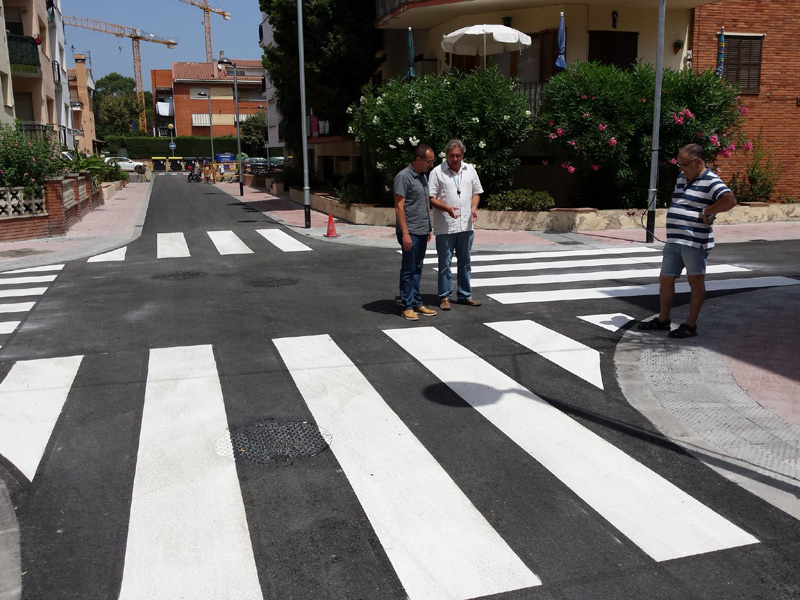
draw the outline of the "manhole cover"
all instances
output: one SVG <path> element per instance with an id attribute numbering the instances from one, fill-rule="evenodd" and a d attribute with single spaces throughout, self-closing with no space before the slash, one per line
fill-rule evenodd
<path id="1" fill-rule="evenodd" d="M 249 285 L 254 287 L 269 288 L 276 288 L 292 286 L 298 283 L 297 280 L 286 278 L 266 278 L 268 279 L 254 280 L 249 282 Z"/>
<path id="2" fill-rule="evenodd" d="M 315 424 L 303 421 L 289 421 L 269 419 L 259 421 L 231 432 L 230 439 L 234 457 L 238 460 L 245 460 L 262 464 L 268 464 L 275 461 L 309 457 L 317 455 L 329 446 L 330 434 L 318 428 Z"/>
<path id="3" fill-rule="evenodd" d="M 165 280 L 189 280 L 202 278 L 207 276 L 207 273 L 199 271 L 177 271 L 175 272 L 165 273 L 152 276 L 154 279 Z"/>

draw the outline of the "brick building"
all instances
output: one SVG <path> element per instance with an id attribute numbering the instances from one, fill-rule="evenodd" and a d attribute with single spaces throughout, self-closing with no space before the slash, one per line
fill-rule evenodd
<path id="1" fill-rule="evenodd" d="M 797 51 L 800 26 L 800 4 L 795 0 L 722 0 L 694 8 L 691 23 L 691 44 L 693 69 L 714 69 L 717 57 L 717 37 L 721 27 L 725 27 L 725 65 L 724 76 L 740 85 L 748 112 L 744 127 L 748 137 L 754 141 L 761 133 L 763 145 L 781 165 L 781 176 L 777 183 L 776 196 L 800 199 L 800 147 L 797 143 L 800 135 L 800 56 Z M 729 159 L 720 158 L 721 175 L 727 182 L 735 172 L 745 173 L 745 155 L 738 151 Z"/>
<path id="2" fill-rule="evenodd" d="M 211 63 L 173 63 L 170 70 L 150 70 L 156 119 L 156 136 L 169 137 L 168 123 L 174 125 L 174 136 L 209 136 L 209 95 L 214 137 L 236 135 L 233 66 L 221 65 L 216 59 Z M 236 66 L 239 97 L 239 115 L 240 123 L 252 114 L 264 114 L 264 102 L 262 83 L 265 72 L 260 60 L 246 60 L 232 59 Z"/>

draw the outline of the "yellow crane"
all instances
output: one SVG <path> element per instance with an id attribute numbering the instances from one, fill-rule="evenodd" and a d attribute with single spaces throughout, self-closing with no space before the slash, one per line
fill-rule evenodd
<path id="1" fill-rule="evenodd" d="M 179 43 L 172 39 L 162 38 L 146 32 L 140 29 L 105 22 L 87 18 L 62 16 L 63 24 L 111 34 L 121 37 L 127 37 L 132 40 L 134 69 L 135 76 L 137 101 L 140 107 L 139 124 L 140 129 L 146 130 L 146 119 L 140 48 L 140 41 L 154 42 L 167 45 L 170 49 L 175 47 Z"/>
<path id="2" fill-rule="evenodd" d="M 211 32 L 210 13 L 215 13 L 220 15 L 226 20 L 230 20 L 230 14 L 222 9 L 208 7 L 208 0 L 198 1 L 200 0 L 179 0 L 185 3 L 202 9 L 204 13 L 205 43 L 206 51 L 206 62 L 211 63 L 213 58 L 211 36 Z"/>

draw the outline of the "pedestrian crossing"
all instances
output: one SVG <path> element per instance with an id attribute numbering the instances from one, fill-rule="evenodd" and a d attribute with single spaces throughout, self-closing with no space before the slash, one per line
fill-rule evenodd
<path id="1" fill-rule="evenodd" d="M 413 384 L 395 393 L 383 388 L 354 356 L 363 341 L 320 334 L 265 340 L 262 354 L 275 353 L 275 361 L 292 381 L 297 400 L 330 439 L 330 453 L 345 476 L 339 482 L 350 489 L 392 567 L 385 577 L 396 577 L 409 597 L 463 600 L 547 585 L 559 577 L 538 564 L 542 544 L 561 555 L 580 539 L 525 540 L 498 529 L 496 515 L 487 515 L 420 431 L 419 421 L 431 413 L 423 411 L 412 419 L 397 410 L 400 396 L 404 405 L 423 392 Z M 262 598 L 263 577 L 274 578 L 273 565 L 256 563 L 262 538 L 252 538 L 253 523 L 270 505 L 271 498 L 260 493 L 257 505 L 246 505 L 228 427 L 237 420 L 225 383 L 228 346 L 197 345 L 150 349 L 141 378 L 144 384 L 130 506 L 125 517 L 128 533 L 119 536 L 124 547 L 120 598 Z M 609 530 L 607 552 L 618 552 L 620 543 L 636 561 L 661 562 L 760 543 L 756 537 L 545 400 L 494 364 L 436 327 L 415 326 L 376 332 L 392 359 L 381 364 L 381 376 L 413 382 L 431 376 L 466 403 L 450 409 L 448 419 L 457 428 L 470 420 L 462 411 L 469 410 L 512 445 L 552 475 L 553 495 L 567 494 L 586 507 L 579 518 L 593 520 L 592 530 Z M 0 454 L 35 485 L 46 485 L 49 441 L 70 398 L 77 372 L 93 368 L 84 356 L 73 356 L 15 362 L 0 383 Z M 485 323 L 494 350 L 501 344 L 520 361 L 533 354 L 542 355 L 587 389 L 603 386 L 590 348 L 575 343 L 531 320 Z M 518 509 L 530 519 L 542 518 L 541 507 L 522 503 Z M 604 325 L 616 315 L 585 315 L 584 319 Z M 259 358 L 251 358 L 253 364 L 237 364 L 237 373 L 251 372 Z M 578 517 L 555 511 L 546 518 L 573 520 Z M 70 444 L 68 431 L 59 430 L 59 447 Z M 251 398 L 247 404 L 261 402 L 269 412 L 269 399 Z M 111 506 L 117 499 L 99 497 L 93 500 Z M 480 441 L 474 440 L 473 456 L 481 454 Z M 262 520 L 259 535 L 270 538 Z M 269 380 L 280 380 L 273 368 Z M 102 382 L 92 375 L 92 388 Z"/>
<path id="2" fill-rule="evenodd" d="M 188 258 L 193 256 L 184 232 L 166 232 L 157 234 L 155 254 L 157 259 Z M 207 231 L 207 235 L 218 255 L 223 256 L 255 254 L 255 250 L 238 235 L 234 231 L 226 230 L 224 231 Z M 260 237 L 248 242 L 253 245 L 262 238 L 268 242 L 270 247 L 276 248 L 282 252 L 305 252 L 313 249 L 280 229 L 275 228 L 254 230 Z M 86 262 L 123 262 L 128 256 L 127 246 L 90 257 Z M 257 251 L 264 251 L 263 246 L 258 246 Z"/>
<path id="3" fill-rule="evenodd" d="M 60 271 L 64 268 L 63 264 L 19 269 L 0 273 L 0 349 L 4 343 L 7 337 L 19 327 L 26 313 L 33 309 L 39 299 L 58 276 Z"/>
<path id="4" fill-rule="evenodd" d="M 474 290 L 502 304 L 528 304 L 552 302 L 618 298 L 658 295 L 659 287 L 657 280 L 660 273 L 661 254 L 659 249 L 641 246 L 613 248 L 584 248 L 575 250 L 507 253 L 474 253 L 471 258 L 471 284 Z M 728 264 L 716 264 L 712 261 L 707 267 L 706 287 L 707 291 L 720 291 L 782 286 L 799 284 L 800 280 L 784 277 L 759 277 L 747 268 Z M 620 285 L 622 281 L 633 279 L 652 279 L 657 283 Z M 425 265 L 437 265 L 435 250 L 429 250 L 424 261 Z M 675 293 L 689 292 L 688 283 L 678 280 Z M 592 282 L 605 282 L 603 286 L 596 287 Z M 457 267 L 457 258 L 452 264 Z"/>

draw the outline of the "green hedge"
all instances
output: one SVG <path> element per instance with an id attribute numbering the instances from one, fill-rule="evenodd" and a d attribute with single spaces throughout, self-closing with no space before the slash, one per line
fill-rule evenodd
<path id="1" fill-rule="evenodd" d="M 149 159 L 153 157 L 168 157 L 173 154 L 169 147 L 170 138 L 164 137 L 155 138 L 145 137 L 108 136 L 104 139 L 107 143 L 105 150 L 111 156 L 119 155 L 121 147 L 127 150 L 127 155 L 134 159 Z M 203 137 L 178 136 L 173 139 L 176 145 L 175 156 L 201 156 L 208 157 L 211 153 L 210 137 Z M 236 154 L 237 146 L 236 138 L 231 136 L 219 137 L 214 136 L 214 152 L 218 154 L 228 152 Z M 243 144 L 242 148 L 243 152 L 248 153 L 248 149 Z"/>

